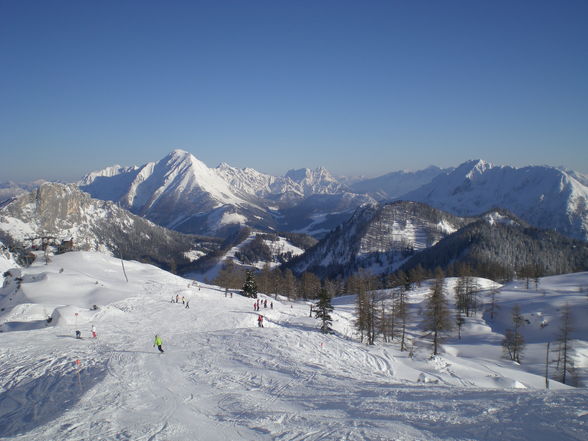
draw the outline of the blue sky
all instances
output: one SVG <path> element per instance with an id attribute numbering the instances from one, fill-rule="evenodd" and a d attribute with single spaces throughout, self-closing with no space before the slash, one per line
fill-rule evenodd
<path id="1" fill-rule="evenodd" d="M 166 1 L 52 1 L 0 0 L 0 180 L 77 179 L 86 173 L 112 164 L 137 165 L 160 159 L 176 147 L 189 151 L 212 168 L 222 162 L 278 175 L 292 168 L 325 166 L 335 174 L 374 176 L 401 169 L 421 169 L 429 165 L 454 166 L 468 159 L 481 158 L 497 164 L 517 166 L 547 164 L 588 172 L 588 1 L 343 1 L 258 1 L 254 0 Z"/>

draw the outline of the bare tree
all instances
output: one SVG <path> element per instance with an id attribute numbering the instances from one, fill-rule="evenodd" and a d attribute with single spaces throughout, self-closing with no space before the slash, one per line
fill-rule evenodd
<path id="1" fill-rule="evenodd" d="M 512 310 L 512 319 L 513 327 L 506 330 L 502 344 L 505 355 L 515 362 L 520 363 L 525 344 L 524 339 L 521 332 L 521 328 L 524 322 L 524 319 L 520 311 L 520 307 L 516 304 Z"/>
<path id="2" fill-rule="evenodd" d="M 471 274 L 471 270 L 469 266 L 463 265 L 458 270 L 460 276 L 455 287 L 456 307 L 460 312 L 468 317 L 472 314 L 477 312 L 478 304 L 478 300 L 477 295 L 479 288 Z"/>
<path id="3" fill-rule="evenodd" d="M 369 305 L 365 288 L 361 285 L 357 294 L 356 301 L 356 318 L 355 323 L 356 327 L 360 334 L 360 341 L 363 342 L 365 334 L 367 333 L 369 325 L 368 320 L 368 311 Z"/>
<path id="4" fill-rule="evenodd" d="M 436 278 L 432 286 L 429 294 L 426 300 L 425 321 L 425 330 L 431 331 L 433 336 L 433 355 L 438 355 L 438 347 L 442 337 L 442 333 L 451 329 L 452 325 L 446 297 L 444 291 L 444 275 L 440 270 L 436 270 Z"/>
<path id="5" fill-rule="evenodd" d="M 316 298 L 320 289 L 320 279 L 314 274 L 310 272 L 304 272 L 301 277 L 300 282 L 303 299 Z"/>
<path id="6" fill-rule="evenodd" d="M 400 351 L 407 351 L 406 338 L 406 328 L 408 317 L 408 292 L 403 285 L 396 289 L 397 292 L 394 311 L 395 315 L 395 321 L 399 322 L 401 328 L 400 335 Z"/>
<path id="7" fill-rule="evenodd" d="M 559 355 L 558 364 L 559 370 L 558 374 L 562 383 L 566 384 L 567 374 L 573 374 L 574 370 L 574 363 L 571 354 L 572 347 L 571 346 L 571 334 L 573 330 L 572 325 L 572 316 L 569 304 L 566 304 L 562 310 L 558 339 L 559 349 Z"/>
<path id="8" fill-rule="evenodd" d="M 285 269 L 283 276 L 283 291 L 289 300 L 296 299 L 297 297 L 297 281 L 293 273 L 290 269 Z"/>
<path id="9" fill-rule="evenodd" d="M 464 324 L 465 324 L 465 320 L 463 316 L 460 311 L 458 311 L 456 317 L 456 324 L 458 328 L 458 339 L 461 339 L 461 329 Z"/>
<path id="10" fill-rule="evenodd" d="M 496 301 L 496 296 L 499 292 L 499 290 L 497 289 L 492 289 L 490 293 L 490 302 L 488 307 L 488 311 L 490 314 L 490 319 L 493 320 L 495 316 L 496 312 L 500 308 Z"/>
<path id="11" fill-rule="evenodd" d="M 242 287 L 243 282 L 245 279 L 245 271 L 241 268 L 237 267 L 231 259 L 226 260 L 222 267 L 217 276 L 213 281 L 214 284 L 220 286 L 224 288 L 234 289 L 238 289 Z"/>

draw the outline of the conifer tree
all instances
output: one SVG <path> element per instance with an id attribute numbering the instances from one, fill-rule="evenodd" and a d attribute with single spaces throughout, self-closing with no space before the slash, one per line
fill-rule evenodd
<path id="1" fill-rule="evenodd" d="M 243 286 L 243 292 L 244 296 L 253 298 L 257 298 L 257 287 L 254 276 L 252 271 L 248 270 L 247 272 L 246 270 L 246 278 L 245 282 Z"/>
<path id="2" fill-rule="evenodd" d="M 321 288 L 319 292 L 318 299 L 317 303 L 314 306 L 315 317 L 321 320 L 321 331 L 326 334 L 332 332 L 332 319 L 331 314 L 334 309 L 331 303 L 331 299 L 328 292 L 325 288 Z"/>
<path id="3" fill-rule="evenodd" d="M 432 286 L 429 294 L 426 300 L 425 321 L 425 329 L 432 332 L 433 336 L 433 355 L 437 355 L 442 333 L 451 329 L 452 325 L 446 297 L 444 291 L 444 276 L 441 270 L 437 268 L 436 273 L 436 278 Z"/>

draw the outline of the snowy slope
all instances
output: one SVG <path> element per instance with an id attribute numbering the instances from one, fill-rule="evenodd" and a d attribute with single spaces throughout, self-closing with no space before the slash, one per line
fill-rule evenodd
<path id="1" fill-rule="evenodd" d="M 274 309 L 262 309 L 267 327 L 257 328 L 251 300 L 237 295 L 225 298 L 215 286 L 196 285 L 151 266 L 126 261 L 127 283 L 123 275 L 120 261 L 94 253 L 71 253 L 56 257 L 51 263 L 25 269 L 19 290 L 13 280 L 1 290 L 0 306 L 6 309 L 0 317 L 3 331 L 0 349 L 0 439 L 23 440 L 278 440 L 488 440 L 585 440 L 588 436 L 588 392 L 584 389 L 572 389 L 554 382 L 550 391 L 541 390 L 544 379 L 539 375 L 496 356 L 498 334 L 488 326 L 469 323 L 469 340 L 447 342 L 444 354 L 431 360 L 429 344 L 413 328 L 410 333 L 417 343 L 412 360 L 394 344 L 362 345 L 352 338 L 353 297 L 335 299 L 334 325 L 338 334 L 326 336 L 317 331 L 317 321 L 308 317 L 308 304 L 272 299 Z M 587 273 L 541 281 L 555 296 L 565 295 L 566 287 L 586 283 Z M 427 288 L 421 287 L 410 297 L 411 309 L 417 314 Z M 160 355 L 151 345 L 155 332 L 162 336 L 165 353 Z M 177 295 L 189 299 L 190 308 L 169 301 Z M 91 323 L 97 326 L 98 339 L 88 338 Z M 75 329 L 82 330 L 83 340 L 73 338 Z M 46 313 L 54 318 L 47 324 Z"/>

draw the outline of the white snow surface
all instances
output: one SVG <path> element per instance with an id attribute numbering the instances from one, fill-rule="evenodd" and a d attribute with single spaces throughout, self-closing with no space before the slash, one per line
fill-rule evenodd
<path id="1" fill-rule="evenodd" d="M 226 297 L 219 287 L 197 284 L 139 262 L 124 262 L 128 283 L 119 260 L 98 253 L 78 252 L 55 256 L 49 264 L 37 263 L 23 270 L 23 279 L 17 292 L 15 280 L 8 280 L 0 292 L 2 343 L 0 347 L 0 440 L 191 440 L 588 440 L 588 391 L 583 388 L 571 388 L 552 381 L 550 390 L 544 390 L 544 379 L 537 374 L 533 358 L 544 350 L 529 348 L 529 367 L 500 359 L 500 331 L 511 303 L 531 299 L 522 309 L 526 319 L 539 312 L 550 315 L 565 301 L 574 306 L 574 312 L 585 316 L 588 302 L 577 286 L 587 286 L 588 273 L 542 279 L 537 290 L 528 290 L 515 283 L 501 288 L 502 313 L 491 327 L 482 314 L 466 322 L 462 340 L 452 337 L 444 344 L 442 354 L 431 359 L 429 345 L 422 337 L 416 317 L 427 289 L 426 284 L 412 292 L 410 300 L 415 322 L 408 332 L 416 345 L 412 359 L 395 344 L 359 344 L 353 332 L 354 295 L 334 299 L 334 335 L 320 334 L 317 320 L 308 316 L 308 302 L 269 298 L 274 308 L 261 309 L 267 326 L 258 329 L 252 300 L 236 295 Z M 586 328 L 583 324 L 575 335 L 586 360 Z M 539 346 L 541 332 L 530 319 L 530 337 Z M 153 346 L 154 334 L 162 336 L 165 353 L 160 355 Z M 189 299 L 190 308 L 169 301 L 177 295 Z M 483 279 L 477 281 L 485 290 L 498 285 Z M 97 327 L 98 338 L 89 338 L 91 324 Z M 554 315 L 542 330 L 556 326 Z M 82 331 L 82 340 L 73 338 L 76 328 Z"/>

